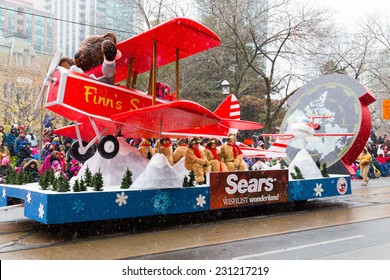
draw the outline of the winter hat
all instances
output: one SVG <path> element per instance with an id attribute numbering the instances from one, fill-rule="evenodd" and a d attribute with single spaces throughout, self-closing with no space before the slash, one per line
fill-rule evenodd
<path id="1" fill-rule="evenodd" d="M 231 141 L 236 141 L 237 139 L 235 134 L 233 133 L 232 133 L 228 135 L 228 139 L 229 143 Z"/>
<path id="2" fill-rule="evenodd" d="M 208 141 L 207 146 L 211 147 L 212 144 L 218 144 L 219 140 L 218 142 L 218 139 L 214 138 L 212 138 Z"/>
<path id="3" fill-rule="evenodd" d="M 1 161 L 1 164 L 4 165 L 8 165 L 10 161 L 8 156 L 4 156 Z"/>
<path id="4" fill-rule="evenodd" d="M 194 137 L 194 138 L 190 140 L 189 145 L 190 146 L 194 145 L 195 144 L 200 144 L 201 143 L 201 139 L 198 137 Z"/>
<path id="5" fill-rule="evenodd" d="M 59 161 L 55 160 L 54 162 L 53 160 L 52 166 L 55 172 L 61 171 L 62 169 Z"/>

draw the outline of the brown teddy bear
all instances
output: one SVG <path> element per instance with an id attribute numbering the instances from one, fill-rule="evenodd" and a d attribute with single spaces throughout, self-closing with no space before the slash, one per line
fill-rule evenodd
<path id="1" fill-rule="evenodd" d="M 154 154 L 160 153 L 165 155 L 171 165 L 173 165 L 173 160 L 172 156 L 173 152 L 171 144 L 172 142 L 170 138 L 164 137 L 162 138 L 157 140 L 154 146 Z M 160 145 L 161 143 L 161 147 Z"/>
<path id="2" fill-rule="evenodd" d="M 115 33 L 109 32 L 103 35 L 92 35 L 81 42 L 79 50 L 76 53 L 73 60 L 67 57 L 63 57 L 60 61 L 59 65 L 72 70 L 85 73 L 100 81 L 112 84 L 113 85 L 116 71 L 116 65 L 115 60 L 120 58 L 120 53 L 117 49 L 117 39 Z M 101 69 L 95 67 L 102 65 Z"/>
<path id="3" fill-rule="evenodd" d="M 209 163 L 203 151 L 199 149 L 199 146 L 201 142 L 200 138 L 196 137 L 192 139 L 191 139 L 188 146 L 185 157 L 185 168 L 189 171 L 193 171 L 195 175 L 195 179 L 197 184 L 203 184 L 205 180 L 205 173 L 210 172 L 210 168 Z"/>
<path id="4" fill-rule="evenodd" d="M 178 140 L 178 146 L 174 151 L 172 156 L 173 158 L 173 163 L 175 164 L 181 160 L 185 156 L 187 149 L 187 139 L 185 138 L 183 138 Z"/>
<path id="5" fill-rule="evenodd" d="M 225 163 L 229 171 L 242 171 L 246 170 L 246 166 L 244 162 L 242 152 L 236 143 L 236 135 L 234 134 L 229 134 L 227 143 L 222 145 L 219 155 L 220 159 Z"/>
<path id="6" fill-rule="evenodd" d="M 204 153 L 206 157 L 210 164 L 210 171 L 213 172 L 217 172 L 221 171 L 226 172 L 228 171 L 226 164 L 219 159 L 218 151 L 217 147 L 218 143 L 218 139 L 214 138 L 211 138 L 208 142 L 206 148 L 204 149 Z"/>
<path id="7" fill-rule="evenodd" d="M 154 155 L 154 151 L 152 147 L 151 148 L 152 140 L 153 139 L 147 138 L 143 138 L 138 149 L 142 156 L 149 159 Z"/>

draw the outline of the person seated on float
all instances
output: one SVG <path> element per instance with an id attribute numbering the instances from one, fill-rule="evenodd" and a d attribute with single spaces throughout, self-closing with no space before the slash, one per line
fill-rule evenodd
<path id="1" fill-rule="evenodd" d="M 228 171 L 227 167 L 225 163 L 221 161 L 218 155 L 218 151 L 217 146 L 219 141 L 215 138 L 211 138 L 208 142 L 205 149 L 204 148 L 204 153 L 206 157 L 210 164 L 210 171 L 213 172 L 219 172 L 221 171 L 226 172 Z"/>
<path id="2" fill-rule="evenodd" d="M 174 151 L 172 156 L 173 158 L 173 164 L 175 164 L 179 162 L 183 157 L 185 157 L 187 149 L 188 149 L 187 144 L 188 146 L 188 142 L 187 138 L 181 138 L 180 140 L 179 138 L 177 142 L 178 146 Z"/>
<path id="3" fill-rule="evenodd" d="M 171 145 L 172 143 L 171 139 L 166 137 L 164 137 L 156 141 L 153 152 L 154 152 L 154 154 L 160 153 L 165 155 L 171 165 L 173 165 L 173 160 L 172 155 L 173 153 Z"/>
<path id="4" fill-rule="evenodd" d="M 201 142 L 200 138 L 196 137 L 191 139 L 189 143 L 188 148 L 186 152 L 184 166 L 189 171 L 193 171 L 195 176 L 195 180 L 197 184 L 203 184 L 205 181 L 205 174 L 210 171 L 210 166 L 208 161 L 203 151 L 198 148 Z"/>
<path id="5" fill-rule="evenodd" d="M 244 162 L 241 149 L 240 149 L 236 143 L 236 139 L 237 139 L 235 134 L 229 134 L 228 138 L 227 143 L 223 144 L 220 150 L 220 151 L 219 155 L 221 160 L 224 161 L 229 171 L 242 171 L 246 170 L 246 166 Z"/>

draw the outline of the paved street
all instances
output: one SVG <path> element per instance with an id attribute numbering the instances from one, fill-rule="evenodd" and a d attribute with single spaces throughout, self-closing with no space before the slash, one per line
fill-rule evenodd
<path id="1" fill-rule="evenodd" d="M 16 205 L 1 209 L 0 220 L 0 259 L 123 259 L 134 258 L 189 248 L 195 248 L 238 241 L 303 231 L 378 219 L 390 217 L 390 178 L 370 180 L 369 187 L 362 187 L 360 180 L 352 180 L 352 195 L 327 199 L 319 199 L 310 201 L 299 211 L 295 210 L 293 205 L 281 205 L 226 212 L 215 212 L 211 214 L 164 216 L 140 219 L 129 219 L 121 221 L 113 221 L 47 226 L 23 217 L 23 207 Z"/>

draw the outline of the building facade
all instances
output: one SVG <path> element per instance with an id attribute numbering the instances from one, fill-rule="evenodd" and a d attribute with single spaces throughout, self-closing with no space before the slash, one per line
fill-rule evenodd
<path id="1" fill-rule="evenodd" d="M 0 0 L 0 36 L 3 42 L 9 41 L 8 38 L 15 38 L 13 37 L 24 38 L 29 43 L 36 52 L 47 53 L 51 54 L 56 48 L 55 42 L 56 28 L 53 22 L 52 15 L 42 11 L 34 9 L 32 3 L 20 0 L 6 1 Z"/>
<path id="2" fill-rule="evenodd" d="M 114 32 L 118 37 L 119 41 L 134 35 L 133 31 L 133 7 L 130 1 L 121 1 L 117 0 L 113 1 L 97 0 L 66 0 L 62 1 L 54 0 L 45 0 L 44 9 L 47 12 L 52 14 L 56 20 L 56 29 L 57 33 L 56 42 L 57 47 L 63 50 L 63 54 L 72 58 L 83 40 L 91 35 L 98 34 L 103 34 L 107 32 Z"/>

